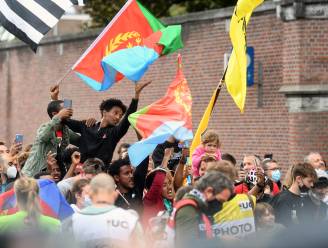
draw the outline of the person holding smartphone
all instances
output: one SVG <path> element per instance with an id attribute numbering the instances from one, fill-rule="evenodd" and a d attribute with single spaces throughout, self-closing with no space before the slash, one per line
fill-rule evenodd
<path id="1" fill-rule="evenodd" d="M 70 135 L 69 130 L 67 126 L 63 124 L 63 120 L 70 118 L 73 114 L 73 110 L 68 106 L 64 107 L 64 101 L 60 100 L 54 100 L 49 103 L 47 108 L 47 112 L 51 120 L 41 125 L 37 131 L 37 134 L 32 147 L 30 155 L 25 163 L 24 167 L 22 169 L 22 174 L 30 177 L 34 176 L 41 171 L 46 169 L 47 165 L 46 159 L 48 152 L 57 153 L 58 157 L 60 156 L 62 150 L 68 146 L 70 142 Z"/>

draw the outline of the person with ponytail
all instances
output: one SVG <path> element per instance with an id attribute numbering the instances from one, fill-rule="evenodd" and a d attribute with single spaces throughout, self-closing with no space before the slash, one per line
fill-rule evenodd
<path id="1" fill-rule="evenodd" d="M 39 193 L 39 188 L 38 184 L 36 180 L 32 178 L 23 177 L 15 181 L 14 186 L 14 191 L 16 196 L 17 206 L 18 212 L 12 215 L 4 216 L 0 217 L 0 232 L 4 232 L 20 230 L 36 230 L 50 232 L 60 231 L 60 221 L 56 219 L 42 215 L 38 197 Z"/>

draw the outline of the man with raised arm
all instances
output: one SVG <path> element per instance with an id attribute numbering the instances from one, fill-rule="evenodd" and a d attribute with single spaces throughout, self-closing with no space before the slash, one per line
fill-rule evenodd
<path id="1" fill-rule="evenodd" d="M 82 155 L 81 160 L 83 162 L 88 158 L 93 158 L 95 157 L 101 159 L 105 164 L 109 164 L 111 162 L 113 154 L 117 144 L 120 140 L 127 132 L 130 125 L 128 118 L 129 114 L 136 112 L 139 98 L 141 91 L 152 82 L 147 82 L 145 83 L 139 83 L 135 85 L 135 96 L 132 100 L 127 110 L 126 107 L 120 100 L 111 98 L 103 101 L 100 105 L 101 121 L 90 127 L 89 128 L 85 122 L 71 119 L 67 119 L 64 123 L 73 131 L 81 134 L 80 143 L 80 150 Z"/>

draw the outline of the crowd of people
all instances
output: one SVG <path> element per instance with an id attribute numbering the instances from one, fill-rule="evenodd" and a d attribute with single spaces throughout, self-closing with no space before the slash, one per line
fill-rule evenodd
<path id="1" fill-rule="evenodd" d="M 101 114 L 99 122 L 92 118 L 85 120 L 73 120 L 73 109 L 63 106 L 63 101 L 58 99 L 59 86 L 52 87 L 50 91 L 52 101 L 48 105 L 47 110 L 50 120 L 38 128 L 33 144 L 22 147 L 24 143 L 16 141 L 7 146 L 4 142 L 0 142 L 1 193 L 14 189 L 17 203 L 17 213 L 0 216 L 0 233 L 5 234 L 33 232 L 68 237 L 79 247 L 197 247 L 202 246 L 217 247 L 224 243 L 244 242 L 259 237 L 273 238 L 291 228 L 312 223 L 323 223 L 327 220 L 328 200 L 328 176 L 325 162 L 319 153 L 311 152 L 304 157 L 304 161 L 289 166 L 287 173 L 283 173 L 281 164 L 273 158 L 273 154 L 266 154 L 262 157 L 254 154 L 245 155 L 240 166 L 233 155 L 221 152 L 219 134 L 212 130 L 207 130 L 201 137 L 202 142 L 189 158 L 189 142 L 182 142 L 171 137 L 164 143 L 157 146 L 153 153 L 136 167 L 130 165 L 128 153 L 129 144 L 123 143 L 117 146 L 130 127 L 127 115 L 136 112 L 141 91 L 151 82 L 135 84 L 135 95 L 128 108 L 119 99 L 108 99 L 101 102 L 99 109 Z M 38 179 L 53 180 L 61 193 L 74 211 L 74 214 L 62 221 L 42 214 L 42 209 L 38 196 L 39 192 Z M 113 160 L 115 149 L 118 159 Z"/>

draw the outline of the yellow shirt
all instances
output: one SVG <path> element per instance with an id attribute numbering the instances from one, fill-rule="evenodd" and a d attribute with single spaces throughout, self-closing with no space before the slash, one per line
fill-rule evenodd
<path id="1" fill-rule="evenodd" d="M 250 200 L 246 194 L 237 194 L 234 198 L 227 202 L 223 203 L 222 209 L 214 215 L 214 223 L 212 227 L 215 237 L 232 236 L 238 238 L 246 237 L 245 236 L 255 232 L 255 227 L 254 214 Z M 255 197 L 251 196 L 255 208 L 256 201 Z"/>

